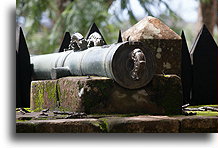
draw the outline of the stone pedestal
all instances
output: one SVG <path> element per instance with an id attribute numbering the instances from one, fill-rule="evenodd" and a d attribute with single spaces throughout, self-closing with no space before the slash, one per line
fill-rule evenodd
<path id="1" fill-rule="evenodd" d="M 48 108 L 51 110 L 56 110 L 67 111 L 93 113 L 101 114 L 134 113 L 159 114 L 180 114 L 181 112 L 182 99 L 180 78 L 175 75 L 155 75 L 153 79 L 146 87 L 139 89 L 134 90 L 126 89 L 120 86 L 115 82 L 111 79 L 103 77 L 69 77 L 61 78 L 57 80 L 33 81 L 31 87 L 31 109 L 37 111 Z"/>
<path id="2" fill-rule="evenodd" d="M 157 68 L 156 73 L 159 74 L 175 74 L 180 75 L 181 69 L 181 50 L 182 44 L 181 37 L 178 35 L 166 25 L 158 19 L 153 17 L 148 16 L 143 19 L 133 26 L 124 32 L 122 37 L 124 41 L 128 40 L 129 41 L 139 41 L 145 44 L 145 48 L 146 47 L 154 52 L 153 53 L 156 59 L 157 64 Z"/>

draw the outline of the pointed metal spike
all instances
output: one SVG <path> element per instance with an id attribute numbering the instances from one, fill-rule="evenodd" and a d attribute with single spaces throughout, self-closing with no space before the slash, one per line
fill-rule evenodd
<path id="1" fill-rule="evenodd" d="M 16 61 L 18 66 L 17 69 L 17 82 L 19 86 L 15 86 L 20 89 L 17 90 L 18 95 L 16 99 L 16 107 L 29 107 L 30 105 L 30 90 L 31 80 L 32 68 L 30 62 L 30 56 L 26 42 L 23 32 L 21 27 L 20 26 L 19 41 L 19 42 L 17 54 L 17 59 Z"/>
<path id="2" fill-rule="evenodd" d="M 20 78 L 20 73 L 19 68 L 20 70 L 19 66 L 18 55 L 17 49 L 16 51 L 16 107 L 22 107 L 22 102 L 21 97 L 22 99 L 21 94 L 21 88 L 20 85 L 21 87 L 20 83 L 22 81 L 18 78 Z"/>
<path id="3" fill-rule="evenodd" d="M 218 75 L 217 71 L 218 63 L 218 49 L 217 45 L 208 29 L 207 28 L 204 24 L 198 35 L 193 46 L 191 56 L 192 54 L 193 60 L 193 84 L 192 103 L 193 105 L 214 104 L 218 104 L 218 99 L 217 101 L 218 96 L 217 92 L 218 88 L 218 83 L 217 85 L 218 80 L 217 75 Z"/>
<path id="4" fill-rule="evenodd" d="M 195 49 L 195 47 L 202 33 L 204 27 L 202 27 L 197 35 L 195 40 L 190 51 L 191 56 L 192 55 Z"/>
<path id="5" fill-rule="evenodd" d="M 100 33 L 100 32 L 96 24 L 94 22 L 91 27 L 89 29 L 87 34 L 86 35 L 86 39 L 88 39 L 88 38 L 92 33 L 96 32 Z"/>
<path id="6" fill-rule="evenodd" d="M 212 52 L 208 50 L 213 50 L 217 52 L 217 47 L 218 47 L 214 39 L 213 38 L 213 37 L 207 28 L 206 25 L 203 25 L 196 38 L 194 43 L 192 47 L 192 49 L 190 53 L 192 54 L 190 55 L 194 55 L 196 52 L 197 51 L 203 50 L 203 53 L 205 48 L 206 48 L 208 52 Z"/>
<path id="7" fill-rule="evenodd" d="M 101 36 L 104 42 L 104 46 L 105 45 L 107 44 L 103 36 L 95 23 L 94 22 L 90 28 L 89 27 L 88 33 L 87 33 L 85 38 L 88 39 L 91 34 L 95 32 L 99 33 Z"/>
<path id="8" fill-rule="evenodd" d="M 122 37 L 121 30 L 119 30 L 118 40 L 117 43 L 123 42 Z"/>
<path id="9" fill-rule="evenodd" d="M 188 55 L 189 59 L 188 57 L 189 61 L 190 62 L 191 62 L 190 59 L 191 61 L 190 56 L 190 54 L 188 48 L 185 35 L 183 31 L 182 31 L 181 35 L 182 41 L 182 48 L 185 54 Z"/>
<path id="10" fill-rule="evenodd" d="M 20 55 L 24 54 L 29 56 L 29 53 L 25 38 L 23 32 L 22 28 L 20 27 L 19 37 L 18 50 L 18 56 L 20 53 Z"/>
<path id="11" fill-rule="evenodd" d="M 71 37 L 69 32 L 66 32 L 65 34 L 62 42 L 58 52 L 63 52 L 64 50 L 64 49 L 68 48 L 69 45 L 71 40 Z"/>
<path id="12" fill-rule="evenodd" d="M 181 57 L 181 79 L 183 91 L 183 104 L 191 103 L 190 102 L 190 96 L 192 85 L 192 68 L 190 55 L 186 41 L 185 35 L 183 31 L 182 32 L 181 36 L 182 40 L 182 44 Z"/>

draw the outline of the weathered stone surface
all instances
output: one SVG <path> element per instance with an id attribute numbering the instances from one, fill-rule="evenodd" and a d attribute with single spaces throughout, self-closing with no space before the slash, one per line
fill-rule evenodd
<path id="1" fill-rule="evenodd" d="M 128 117 L 127 118 L 128 114 L 124 115 L 126 117 L 121 117 L 121 115 L 110 115 L 110 117 L 102 115 L 98 117 L 97 115 L 88 115 L 87 118 L 79 119 L 62 119 L 50 120 L 48 116 L 47 119 L 43 120 L 39 119 L 37 121 L 37 115 L 40 113 L 30 113 L 33 120 L 23 121 L 17 119 L 16 126 L 16 132 L 19 133 L 100 133 L 98 132 L 105 133 L 105 132 L 112 133 L 218 133 L 218 117 L 216 116 L 211 117 L 205 116 L 155 116 L 144 115 Z M 20 115 L 16 118 L 22 118 L 26 117 L 26 115 Z"/>
<path id="2" fill-rule="evenodd" d="M 33 123 L 32 125 L 30 121 L 30 123 L 24 122 L 16 122 L 16 133 L 35 133 L 35 128 Z"/>
<path id="3" fill-rule="evenodd" d="M 178 120 L 172 120 L 175 118 L 171 118 L 166 116 L 159 117 L 161 116 L 136 116 L 138 117 L 134 117 L 116 118 L 110 118 L 107 120 L 108 124 L 108 131 L 112 133 L 178 133 L 179 131 L 179 125 L 180 125 Z"/>
<path id="4" fill-rule="evenodd" d="M 32 81 L 31 86 L 31 95 L 30 106 L 32 110 L 39 111 L 43 109 L 47 109 L 48 108 L 52 110 L 52 109 L 54 110 L 57 106 L 57 90 L 56 86 L 57 81 L 55 80 L 46 80 L 42 81 Z"/>
<path id="5" fill-rule="evenodd" d="M 96 119 L 61 119 L 57 120 L 36 120 L 28 121 L 22 122 L 24 121 L 18 121 L 16 124 L 16 132 L 19 133 L 97 133 L 102 132 L 102 131 L 99 126 L 101 121 L 100 121 Z"/>
<path id="6" fill-rule="evenodd" d="M 111 79 L 103 77 L 90 77 L 90 79 L 87 79 L 87 77 L 65 77 L 67 78 L 62 78 L 58 80 L 58 94 L 60 103 L 60 107 L 62 110 L 82 112 L 90 113 L 94 113 L 97 108 L 101 108 L 105 105 L 104 102 L 108 100 L 109 94 L 111 89 L 115 83 Z"/>
<path id="7" fill-rule="evenodd" d="M 147 16 L 149 17 L 146 17 L 130 28 L 123 33 L 123 40 L 126 41 L 126 40 L 133 41 L 139 41 L 143 42 L 148 49 L 152 50 L 157 62 L 157 69 L 156 73 L 159 74 L 165 73 L 166 74 L 176 74 L 180 75 L 181 55 L 181 48 L 182 44 L 181 37 L 178 35 L 172 30 L 158 19 L 153 17 Z"/>
<path id="8" fill-rule="evenodd" d="M 157 105 L 162 107 L 163 109 L 162 115 L 163 114 L 181 114 L 182 108 L 181 109 L 182 103 L 182 93 L 181 78 L 176 75 L 156 75 L 152 81 L 150 87 L 153 93 L 152 98 L 151 100 L 157 104 Z"/>
<path id="9" fill-rule="evenodd" d="M 197 116 L 193 116 L 195 117 L 184 117 L 181 119 L 180 117 L 181 123 L 181 132 L 186 133 L 194 132 L 197 133 L 217 133 L 218 131 L 218 117 L 211 117 L 199 116 L 201 117 Z"/>
<path id="10" fill-rule="evenodd" d="M 55 90 L 51 89 L 51 93 L 47 86 L 48 83 L 50 88 L 50 83 L 41 81 L 34 82 L 32 85 L 33 89 L 31 100 L 31 107 L 33 110 L 36 109 L 49 108 L 48 104 L 53 104 L 49 110 L 59 109 L 57 110 L 68 111 L 80 112 L 93 113 L 136 113 L 159 114 L 180 114 L 181 112 L 182 99 L 181 96 L 181 84 L 180 80 L 177 76 L 173 75 L 164 76 L 162 75 L 156 75 L 150 83 L 149 85 L 144 88 L 133 90 L 126 89 L 118 85 L 112 80 L 107 78 L 99 77 L 92 77 L 88 79 L 85 77 L 68 77 L 57 80 L 55 88 L 57 88 L 56 97 L 51 103 L 47 102 L 43 100 L 48 100 L 49 95 Z M 55 105 L 58 105 L 58 108 L 55 108 Z M 58 103 L 53 103 L 55 100 Z M 43 102 L 46 102 L 44 105 Z M 42 84 L 44 84 L 42 88 Z M 40 83 L 37 85 L 35 84 Z"/>

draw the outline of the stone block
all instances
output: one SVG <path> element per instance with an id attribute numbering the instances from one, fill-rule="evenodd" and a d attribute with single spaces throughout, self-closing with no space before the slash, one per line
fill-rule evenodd
<path id="1" fill-rule="evenodd" d="M 151 98 L 151 101 L 156 103 L 157 105 L 163 109 L 162 115 L 163 114 L 181 114 L 182 108 L 182 93 L 181 78 L 176 75 L 156 75 L 153 79 L 151 83 L 150 89 L 152 93 L 150 94 Z"/>
<path id="2" fill-rule="evenodd" d="M 129 41 L 139 41 L 144 43 L 147 48 L 153 51 L 153 55 L 155 56 L 157 64 L 157 68 L 156 73 L 159 74 L 175 74 L 180 75 L 181 69 L 181 52 L 182 44 L 181 37 L 178 35 L 166 25 L 158 19 L 153 17 L 148 16 L 140 21 L 136 24 L 124 32 L 122 37 L 124 41 L 128 40 Z"/>
<path id="3" fill-rule="evenodd" d="M 45 80 L 41 81 L 32 81 L 31 86 L 31 91 L 30 104 L 30 108 L 35 111 L 41 111 L 39 110 L 50 108 L 48 109 L 54 110 L 57 106 L 57 98 L 58 100 L 57 93 L 57 81 L 55 80 Z"/>
<path id="4" fill-rule="evenodd" d="M 200 116 L 196 116 L 194 117 L 183 117 L 181 120 L 180 118 L 181 122 L 181 132 L 184 133 L 188 133 L 192 132 L 199 133 L 217 133 L 218 131 L 218 117 L 212 117 Z"/>
<path id="5" fill-rule="evenodd" d="M 107 132 L 108 133 L 218 133 L 218 120 L 217 116 L 157 116 L 145 115 L 135 116 L 131 116 L 131 114 L 117 115 L 88 115 L 80 119 L 63 119 L 55 118 L 51 119 L 51 117 L 47 116 L 43 119 L 38 118 L 39 112 L 31 112 L 33 113 L 21 114 L 16 113 L 16 132 L 19 133 L 99 133 L 99 132 L 103 133 Z M 28 116 L 33 118 L 28 120 L 18 120 L 23 119 Z"/>
<path id="6" fill-rule="evenodd" d="M 177 76 L 173 75 L 164 76 L 162 75 L 155 75 L 153 79 L 148 86 L 144 87 L 144 88 L 132 90 L 124 88 L 120 86 L 115 82 L 111 79 L 103 77 L 67 77 L 59 79 L 55 81 L 51 80 L 52 84 L 56 84 L 51 90 L 47 88 L 47 84 L 50 88 L 50 83 L 42 81 L 36 81 L 32 83 L 31 109 L 35 109 L 50 108 L 50 110 L 54 110 L 54 109 L 63 111 L 84 112 L 89 114 L 96 113 L 105 113 L 109 114 L 113 113 L 135 113 L 158 114 L 180 114 L 181 112 L 182 99 L 181 96 L 181 84 L 180 80 Z M 56 97 L 51 101 L 48 94 L 53 94 L 54 88 L 56 91 Z M 49 99 L 52 103 L 48 103 Z"/>
<path id="7" fill-rule="evenodd" d="M 152 116 L 137 116 L 135 117 L 116 118 L 109 118 L 107 119 L 108 125 L 108 132 L 113 133 L 178 133 L 180 128 L 179 126 L 180 124 L 178 120 L 174 120 L 168 117 L 162 116 L 164 117 Z"/>
<path id="8" fill-rule="evenodd" d="M 87 112 L 85 113 L 95 113 L 98 108 L 104 107 L 104 103 L 109 99 L 110 91 L 114 84 L 113 80 L 105 77 L 90 77 L 90 79 L 86 77 L 67 77 L 65 78 L 60 78 L 58 81 L 58 96 L 60 104 L 60 109 L 64 111 Z"/>
<path id="9" fill-rule="evenodd" d="M 33 124 L 30 122 L 26 123 L 28 122 L 16 122 L 16 133 L 34 133 L 35 132 L 35 128 Z"/>
<path id="10" fill-rule="evenodd" d="M 96 119 L 60 119 L 58 120 L 38 120 L 28 121 L 22 122 L 24 121 L 18 121 L 16 124 L 16 132 L 19 133 L 97 133 L 102 132 L 100 125 L 100 121 L 99 121 Z"/>

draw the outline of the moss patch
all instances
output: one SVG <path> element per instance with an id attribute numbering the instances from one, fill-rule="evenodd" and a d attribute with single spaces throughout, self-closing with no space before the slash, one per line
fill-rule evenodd
<path id="1" fill-rule="evenodd" d="M 41 111 L 43 108 L 42 107 L 44 103 L 44 98 L 43 100 L 44 94 L 44 86 L 42 81 L 40 82 L 36 81 L 38 82 L 32 82 L 31 91 L 32 91 L 31 94 L 32 92 L 31 102 L 32 100 L 31 105 L 31 110 L 36 111 L 34 112 Z"/>
<path id="2" fill-rule="evenodd" d="M 218 112 L 212 111 L 187 111 L 188 113 L 192 112 L 197 113 L 198 116 L 218 116 Z M 186 108 L 192 108 L 207 107 L 218 107 L 218 105 L 200 105 L 196 106 L 190 106 Z"/>
<path id="3" fill-rule="evenodd" d="M 23 108 L 29 112 L 33 112 L 34 111 L 29 108 Z M 20 109 L 18 108 L 16 108 L 16 110 Z M 20 112 L 21 111 L 16 111 L 16 112 Z"/>
<path id="4" fill-rule="evenodd" d="M 187 111 L 188 113 L 192 112 L 197 113 L 197 116 L 218 116 L 218 112 L 210 111 Z"/>
<path id="5" fill-rule="evenodd" d="M 199 105 L 197 106 L 189 106 L 186 108 L 193 108 L 206 107 L 218 107 L 218 105 Z"/>
<path id="6" fill-rule="evenodd" d="M 104 132 L 109 132 L 109 126 L 107 121 L 109 120 L 105 118 L 103 118 L 99 119 L 103 122 L 100 122 L 99 127 L 100 125 L 100 129 Z"/>
<path id="7" fill-rule="evenodd" d="M 52 109 L 56 108 L 57 97 L 56 84 L 57 82 L 54 80 L 51 80 L 47 81 L 33 81 L 31 87 L 31 110 L 35 111 L 36 112 L 40 111 L 46 108 Z"/>

